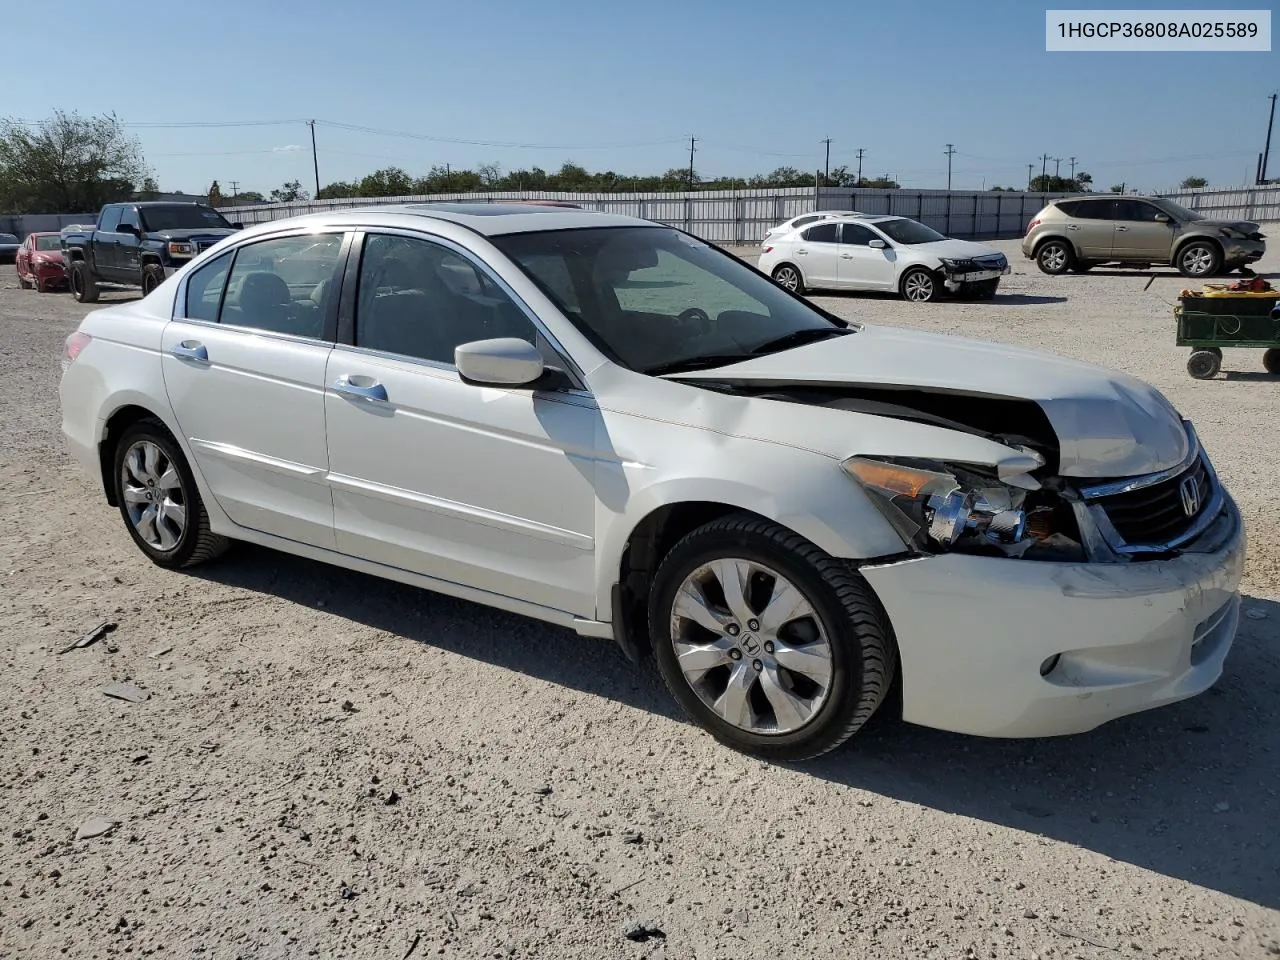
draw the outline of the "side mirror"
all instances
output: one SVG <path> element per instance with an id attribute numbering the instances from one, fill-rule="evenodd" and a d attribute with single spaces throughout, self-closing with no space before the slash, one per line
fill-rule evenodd
<path id="1" fill-rule="evenodd" d="M 885 249 L 887 245 L 884 240 L 876 238 L 868 242 L 869 247 L 877 249 Z"/>
<path id="2" fill-rule="evenodd" d="M 1166 223 L 1171 222 L 1170 216 L 1164 213 L 1157 213 L 1154 218 L 1156 222 Z"/>
<path id="3" fill-rule="evenodd" d="M 497 387 L 522 387 L 532 389 L 548 389 L 566 382 L 563 373 L 555 368 L 547 368 L 538 349 L 530 342 L 516 338 L 497 338 L 461 344 L 455 348 L 455 365 L 462 380 L 470 385 Z"/>
<path id="4" fill-rule="evenodd" d="M 235 221 L 231 223 L 231 227 L 236 230 L 244 230 L 243 223 Z"/>
<path id="5" fill-rule="evenodd" d="M 130 234 L 135 236 L 139 236 L 139 230 L 134 225 L 121 223 L 116 227 L 116 232 Z"/>

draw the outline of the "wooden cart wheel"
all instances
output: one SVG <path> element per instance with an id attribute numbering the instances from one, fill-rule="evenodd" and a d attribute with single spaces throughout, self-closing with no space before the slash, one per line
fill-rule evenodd
<path id="1" fill-rule="evenodd" d="M 1191 355 L 1187 363 L 1187 369 L 1191 376 L 1198 379 L 1209 379 L 1215 377 L 1221 369 L 1221 356 L 1218 351 L 1210 349 L 1197 349 Z"/>
<path id="2" fill-rule="evenodd" d="M 1266 350 L 1263 355 L 1263 363 L 1264 367 L 1269 373 L 1276 374 L 1280 374 L 1280 348 L 1272 348 Z"/>

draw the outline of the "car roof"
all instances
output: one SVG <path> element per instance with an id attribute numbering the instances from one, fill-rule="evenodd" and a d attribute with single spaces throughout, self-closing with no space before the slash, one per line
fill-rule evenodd
<path id="1" fill-rule="evenodd" d="M 528 203 L 449 203 L 448 202 L 377 205 L 310 214 L 290 218 L 288 222 L 324 223 L 336 225 L 380 224 L 390 226 L 414 226 L 413 219 L 426 218 L 458 224 L 485 236 L 495 236 L 515 233 L 600 227 L 661 227 L 665 225 L 645 219 L 568 207 Z M 270 221 L 277 226 L 285 221 Z"/>

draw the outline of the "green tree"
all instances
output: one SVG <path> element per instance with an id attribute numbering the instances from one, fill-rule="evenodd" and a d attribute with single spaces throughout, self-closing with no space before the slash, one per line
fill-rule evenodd
<path id="1" fill-rule="evenodd" d="M 316 196 L 317 199 L 338 199 L 355 197 L 359 195 L 359 185 L 352 182 L 338 181 L 326 185 L 319 190 Z"/>
<path id="2" fill-rule="evenodd" d="M 207 192 L 208 202 L 210 206 L 217 206 L 223 203 L 224 199 L 222 195 L 218 181 L 214 180 Z"/>
<path id="3" fill-rule="evenodd" d="M 299 180 L 285 182 L 281 187 L 272 190 L 270 196 L 272 202 L 282 202 L 301 201 L 309 199 L 309 193 L 302 188 Z"/>
<path id="4" fill-rule="evenodd" d="M 1201 176 L 1188 176 L 1181 182 L 1180 187 L 1183 189 L 1194 189 L 1203 188 L 1208 186 L 1208 180 Z"/>
<path id="5" fill-rule="evenodd" d="M 900 189 L 900 184 L 887 173 L 875 178 L 863 178 L 855 184 L 856 186 L 883 189 Z"/>
<path id="6" fill-rule="evenodd" d="M 394 166 L 380 169 L 366 176 L 361 180 L 357 189 L 357 195 L 363 197 L 384 197 L 405 196 L 411 194 L 414 188 L 413 178 L 403 169 Z"/>
<path id="7" fill-rule="evenodd" d="M 103 204 L 131 198 L 148 173 L 138 140 L 126 134 L 122 125 L 113 114 L 88 117 L 57 110 L 52 117 L 32 126 L 10 118 L 0 119 L 0 209 L 20 213 L 49 212 L 76 212 L 96 210 Z"/>

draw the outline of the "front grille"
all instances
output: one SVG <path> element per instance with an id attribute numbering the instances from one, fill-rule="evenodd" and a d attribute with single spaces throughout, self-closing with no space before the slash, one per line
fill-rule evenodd
<path id="1" fill-rule="evenodd" d="M 1210 503 L 1213 492 L 1210 476 L 1202 456 L 1183 472 L 1151 486 L 1098 498 L 1095 502 L 1101 506 L 1117 534 L 1129 545 L 1158 545 L 1174 540 L 1190 529 Z M 1194 510 L 1188 514 L 1186 494 L 1194 494 Z M 1183 485 L 1189 480 L 1194 484 L 1194 490 Z"/>

